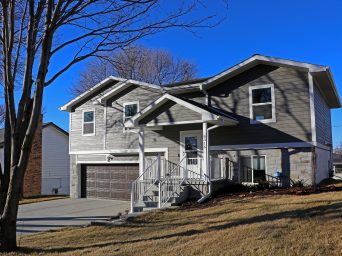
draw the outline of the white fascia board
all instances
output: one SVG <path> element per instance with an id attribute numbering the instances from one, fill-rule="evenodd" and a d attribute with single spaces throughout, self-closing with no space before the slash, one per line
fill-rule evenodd
<path id="1" fill-rule="evenodd" d="M 109 77 L 105 79 L 96 85 L 80 95 L 61 107 L 60 106 L 60 110 L 65 111 L 70 111 L 71 107 L 75 104 L 82 100 L 84 98 L 94 93 L 110 82 L 112 81 L 116 81 L 129 84 L 135 84 L 141 86 L 143 86 L 159 90 L 163 90 L 161 86 L 156 85 L 138 81 L 130 79 L 126 79 L 118 77 L 113 76 L 109 76 Z"/>
<path id="2" fill-rule="evenodd" d="M 305 63 L 289 60 L 278 58 L 269 57 L 261 55 L 255 55 L 244 61 L 222 72 L 208 80 L 202 83 L 201 90 L 206 90 L 216 85 L 215 82 L 221 78 L 231 75 L 233 76 L 236 72 L 241 72 L 249 68 L 249 66 L 258 64 L 263 63 L 271 65 L 291 67 L 294 68 L 309 71 L 311 72 L 326 71 L 327 67 L 323 66 Z"/>
<path id="3" fill-rule="evenodd" d="M 140 120 L 153 111 L 154 111 L 155 108 L 157 108 L 163 104 L 168 100 L 167 95 L 169 94 L 166 94 L 164 95 L 152 103 L 141 111 L 137 113 L 137 114 L 127 121 L 124 124 L 125 127 L 130 128 L 135 127 L 138 123 L 139 119 Z"/>
<path id="4" fill-rule="evenodd" d="M 95 155 L 114 154 L 138 154 L 139 150 L 138 148 L 136 149 L 122 149 L 104 150 L 97 150 L 79 151 L 70 151 L 69 154 L 72 155 Z M 145 152 L 151 153 L 158 152 L 168 152 L 168 148 L 145 148 Z"/>
<path id="5" fill-rule="evenodd" d="M 70 111 L 71 107 L 86 97 L 97 91 L 110 82 L 117 80 L 112 77 L 108 77 L 93 87 L 83 93 L 67 103 L 61 107 L 60 108 L 61 111 Z"/>
<path id="6" fill-rule="evenodd" d="M 173 96 L 169 94 L 165 94 L 160 98 L 158 99 L 147 107 L 142 111 L 138 113 L 131 119 L 126 122 L 125 122 L 124 126 L 128 128 L 132 128 L 133 127 L 138 126 L 138 122 L 143 118 L 152 112 L 163 104 L 169 100 L 170 100 L 189 109 L 198 113 L 202 115 L 202 120 L 205 121 L 211 121 L 216 120 L 220 117 L 219 116 L 212 113 L 196 106 L 181 99 Z"/>
<path id="7" fill-rule="evenodd" d="M 126 82 L 119 82 L 119 85 L 118 85 L 113 89 L 108 92 L 97 100 L 101 103 L 104 103 L 110 98 L 121 92 L 133 84 Z"/>
<path id="8" fill-rule="evenodd" d="M 340 107 L 342 106 L 341 100 L 339 96 L 339 93 L 338 93 L 335 81 L 331 71 L 329 67 L 328 66 L 326 70 L 329 80 L 331 81 L 333 92 L 334 90 L 334 93 L 336 96 L 338 100 Z"/>

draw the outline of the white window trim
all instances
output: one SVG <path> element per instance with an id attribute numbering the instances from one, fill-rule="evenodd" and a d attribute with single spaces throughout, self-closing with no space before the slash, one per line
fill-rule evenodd
<path id="1" fill-rule="evenodd" d="M 254 185 L 259 183 L 254 183 L 254 170 L 253 161 L 253 157 L 265 157 L 265 175 L 270 175 L 268 174 L 267 161 L 267 155 L 262 154 L 260 155 L 241 155 L 240 158 L 243 157 L 250 157 L 251 161 L 251 167 L 253 172 L 252 175 L 252 182 L 244 182 L 244 183 L 248 184 L 252 184 Z M 240 174 L 241 163 L 239 159 L 239 180 L 240 178 L 241 172 Z"/>
<path id="2" fill-rule="evenodd" d="M 82 136 L 95 136 L 96 132 L 96 113 L 95 109 L 86 109 L 88 110 L 83 110 L 82 113 Z M 89 133 L 85 134 L 84 131 L 84 113 L 87 112 L 93 112 L 94 119 L 93 120 L 94 127 L 94 131 L 93 133 Z M 90 123 L 92 122 L 88 122 L 86 123 Z"/>
<path id="3" fill-rule="evenodd" d="M 139 101 L 134 101 L 132 102 L 125 102 L 123 105 L 123 123 L 125 123 L 125 116 L 126 118 L 125 113 L 125 106 L 127 105 L 131 105 L 136 104 L 137 106 L 137 113 L 140 111 L 139 106 Z M 134 116 L 129 117 L 131 118 Z"/>
<path id="4" fill-rule="evenodd" d="M 274 84 L 267 84 L 263 85 L 251 86 L 249 88 L 249 99 L 250 119 L 250 124 L 270 123 L 272 123 L 276 122 L 276 118 L 275 101 Z M 268 104 L 272 104 L 272 119 L 256 120 L 253 119 L 253 106 L 268 105 Z M 271 92 L 272 102 L 270 103 L 259 103 L 253 104 L 252 91 L 256 89 L 264 89 L 266 88 L 271 88 Z"/>

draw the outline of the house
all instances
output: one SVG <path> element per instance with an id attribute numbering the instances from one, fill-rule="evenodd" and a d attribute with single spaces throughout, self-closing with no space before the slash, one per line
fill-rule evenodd
<path id="1" fill-rule="evenodd" d="M 70 189 L 70 169 L 69 146 L 69 134 L 59 126 L 52 122 L 47 123 L 43 124 L 42 135 L 42 194 L 45 195 L 61 194 L 62 195 L 69 195 Z"/>
<path id="2" fill-rule="evenodd" d="M 341 179 L 342 179 L 342 154 L 340 153 L 333 153 L 333 163 L 334 177 Z"/>
<path id="3" fill-rule="evenodd" d="M 164 207 L 189 197 L 196 197 L 203 200 L 225 182 L 238 182 L 249 184 L 264 182 L 274 185 L 288 186 L 293 181 L 301 180 L 307 185 L 318 182 L 327 177 L 331 168 L 332 146 L 331 109 L 342 107 L 330 69 L 324 66 L 258 55 L 254 55 L 246 60 L 212 77 L 179 83 L 162 87 L 137 81 L 123 79 L 111 76 L 60 108 L 70 113 L 70 142 L 71 196 L 75 198 L 86 197 L 131 200 L 132 211 L 139 211 L 151 207 Z"/>
<path id="4" fill-rule="evenodd" d="M 52 122 L 43 124 L 40 121 L 35 135 L 26 173 L 25 173 L 23 185 L 22 194 L 25 197 L 29 197 L 41 195 L 63 194 L 68 195 L 70 182 L 69 179 L 70 172 L 69 143 L 68 133 Z M 4 139 L 4 129 L 0 129 L 0 158 L 1 166 L 3 166 L 4 151 L 3 147 Z"/>

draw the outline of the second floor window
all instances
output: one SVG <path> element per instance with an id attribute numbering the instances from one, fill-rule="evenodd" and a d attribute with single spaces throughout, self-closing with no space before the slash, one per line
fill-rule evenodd
<path id="1" fill-rule="evenodd" d="M 83 135 L 94 135 L 95 133 L 95 116 L 94 111 L 84 111 L 83 114 Z"/>
<path id="2" fill-rule="evenodd" d="M 125 123 L 128 119 L 129 119 L 133 117 L 139 110 L 139 106 L 138 102 L 132 102 L 130 103 L 125 103 L 123 106 L 123 117 Z"/>
<path id="3" fill-rule="evenodd" d="M 250 115 L 251 123 L 267 123 L 276 121 L 275 114 L 275 109 L 274 88 L 274 84 L 269 85 L 253 86 L 249 88 Z"/>

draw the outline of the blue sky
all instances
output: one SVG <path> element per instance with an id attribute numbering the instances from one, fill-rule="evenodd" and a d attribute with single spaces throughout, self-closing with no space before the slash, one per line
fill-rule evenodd
<path id="1" fill-rule="evenodd" d="M 272 56 L 319 64 L 330 66 L 332 70 L 338 90 L 342 95 L 342 17 L 341 13 L 342 7 L 342 0 L 288 0 L 284 1 L 264 0 L 230 0 L 228 10 L 223 9 L 216 1 L 206 1 L 211 3 L 210 10 L 215 11 L 222 15 L 227 15 L 227 19 L 218 27 L 198 30 L 197 36 L 185 31 L 173 29 L 145 39 L 139 43 L 150 47 L 166 49 L 176 56 L 180 56 L 194 62 L 198 65 L 200 77 L 211 76 L 257 53 Z M 76 83 L 78 74 L 83 68 L 83 63 L 74 67 L 45 89 L 44 104 L 44 121 L 53 121 L 68 131 L 68 113 L 62 112 L 57 109 L 72 98 L 69 88 Z M 342 109 L 332 111 L 333 133 L 334 145 L 342 143 Z"/>

